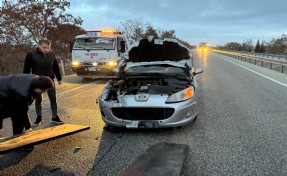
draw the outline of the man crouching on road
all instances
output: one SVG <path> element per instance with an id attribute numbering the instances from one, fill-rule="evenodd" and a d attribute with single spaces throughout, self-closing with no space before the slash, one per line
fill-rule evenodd
<path id="1" fill-rule="evenodd" d="M 54 88 L 54 84 L 50 77 L 44 76 L 38 76 L 34 74 L 16 74 L 14 75 L 0 77 L 0 129 L 2 129 L 3 121 L 4 117 L 5 118 L 11 117 L 13 130 L 14 135 L 22 134 L 25 127 L 25 132 L 32 130 L 30 121 L 28 115 L 28 111 L 29 107 L 33 102 L 37 94 L 41 94 L 46 92 L 50 89 Z"/>

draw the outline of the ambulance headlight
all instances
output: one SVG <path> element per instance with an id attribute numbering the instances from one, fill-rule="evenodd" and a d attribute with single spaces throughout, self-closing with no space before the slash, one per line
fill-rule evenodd
<path id="1" fill-rule="evenodd" d="M 117 62 L 115 61 L 109 61 L 108 64 L 110 66 L 116 66 L 117 64 Z"/>
<path id="2" fill-rule="evenodd" d="M 80 66 L 80 62 L 74 61 L 72 61 L 71 65 L 74 66 Z"/>

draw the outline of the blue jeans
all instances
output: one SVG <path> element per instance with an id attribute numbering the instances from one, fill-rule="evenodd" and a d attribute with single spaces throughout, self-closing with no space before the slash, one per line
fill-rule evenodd
<path id="1" fill-rule="evenodd" d="M 57 108 L 56 93 L 56 89 L 55 87 L 47 91 L 48 96 L 50 101 L 50 105 L 52 113 L 52 118 L 56 118 L 57 116 Z M 35 106 L 37 117 L 40 116 L 42 116 L 42 104 L 41 106 L 42 100 L 42 94 L 39 94 L 35 99 Z"/>

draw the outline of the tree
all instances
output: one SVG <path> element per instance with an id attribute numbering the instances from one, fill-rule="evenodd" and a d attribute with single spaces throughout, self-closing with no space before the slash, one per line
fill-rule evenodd
<path id="1" fill-rule="evenodd" d="M 193 48 L 197 46 L 191 46 L 189 43 L 177 38 L 176 38 L 175 31 L 176 30 L 163 30 L 159 29 L 157 30 L 152 26 L 150 22 L 146 22 L 143 18 L 136 18 L 134 19 L 130 19 L 120 22 L 121 27 L 118 27 L 119 30 L 124 32 L 130 40 L 131 39 L 137 41 L 141 39 L 146 38 L 149 36 L 154 36 L 152 37 L 161 39 L 168 38 L 174 38 L 181 42 L 182 43 L 186 46 L 190 48 Z"/>
<path id="2" fill-rule="evenodd" d="M 37 44 L 39 37 L 46 37 L 49 32 L 55 29 L 64 24 L 80 25 L 82 22 L 81 18 L 74 18 L 71 14 L 65 13 L 65 10 L 70 7 L 70 3 L 66 0 L 37 1 L 33 0 L 34 1 L 3 1 L 2 6 L 0 17 L 1 24 L 0 37 L 0 57 L 0 65 L 5 66 L 5 68 L 0 68 L 4 71 L 8 73 L 10 72 L 14 73 L 18 71 L 22 70 L 22 66 L 25 54 L 32 49 L 33 45 Z"/>
<path id="3" fill-rule="evenodd" d="M 167 31 L 164 30 L 160 31 L 160 38 L 164 39 L 165 38 L 176 38 L 175 34 L 175 30 L 171 30 Z"/>
<path id="4" fill-rule="evenodd" d="M 85 33 L 85 30 L 77 26 L 69 24 L 62 24 L 64 25 L 60 25 L 56 28 L 52 30 L 47 33 L 47 36 L 52 42 L 53 49 L 58 53 L 60 53 L 67 54 L 72 52 L 72 48 L 74 43 L 75 37 L 76 35 Z"/>
<path id="5" fill-rule="evenodd" d="M 2 22 L 4 27 L 4 31 L 9 35 L 13 42 L 13 43 L 20 44 L 19 42 L 24 41 L 27 43 L 32 42 L 37 44 L 39 37 L 45 37 L 48 32 L 58 27 L 63 24 L 68 24 L 79 25 L 83 22 L 81 18 L 76 18 L 69 14 L 65 13 L 65 10 L 70 7 L 70 2 L 63 0 L 58 1 L 20 1 L 17 3 L 13 3 L 13 1 L 4 1 Z"/>
<path id="6" fill-rule="evenodd" d="M 157 31 L 157 30 L 154 29 L 153 26 L 149 25 L 151 26 L 148 26 L 146 30 L 145 37 L 149 36 L 150 35 L 154 37 L 155 38 L 159 38 Z"/>
<path id="7" fill-rule="evenodd" d="M 241 44 L 236 42 L 228 42 L 228 43 L 224 45 L 224 49 L 229 50 L 237 50 L 237 51 L 241 50 Z"/>
<path id="8" fill-rule="evenodd" d="M 242 43 L 241 48 L 242 51 L 252 52 L 254 47 L 253 47 L 252 43 L 253 43 L 252 39 L 250 39 L 246 40 L 246 41 Z"/>
<path id="9" fill-rule="evenodd" d="M 260 46 L 259 54 L 260 53 L 265 53 L 265 47 L 263 41 Z"/>
<path id="10" fill-rule="evenodd" d="M 143 38 L 144 38 L 146 29 L 150 26 L 151 26 L 150 22 L 144 21 L 145 20 L 141 17 L 142 18 L 127 19 L 129 20 L 121 21 L 120 23 L 120 27 L 118 27 L 120 31 L 124 32 L 130 40 L 131 39 L 137 41 Z"/>
<path id="11" fill-rule="evenodd" d="M 281 34 L 283 35 L 279 38 L 275 39 L 273 38 L 271 41 L 266 43 L 266 49 L 267 53 L 276 54 L 284 54 L 285 51 L 287 47 L 287 34 Z"/>
<path id="12" fill-rule="evenodd" d="M 260 43 L 259 40 L 258 40 L 254 50 L 254 52 L 259 53 L 260 53 L 261 49 L 260 47 Z"/>
<path id="13" fill-rule="evenodd" d="M 146 21 L 142 18 L 137 18 L 133 19 L 129 19 L 120 22 L 120 27 L 118 27 L 118 29 L 126 34 L 128 38 L 136 41 L 146 37 L 149 35 L 151 35 L 155 37 L 156 38 L 162 38 L 160 39 L 167 38 L 176 38 L 175 34 L 175 30 L 168 30 L 170 31 L 162 30 L 159 29 L 157 31 L 151 24 L 151 23 Z"/>

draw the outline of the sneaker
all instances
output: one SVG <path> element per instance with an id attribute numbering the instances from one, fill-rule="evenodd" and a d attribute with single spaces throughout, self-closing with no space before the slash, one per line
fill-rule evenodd
<path id="1" fill-rule="evenodd" d="M 25 129 L 23 133 L 24 134 L 26 134 L 33 131 L 33 129 L 31 128 L 27 129 Z"/>
<path id="2" fill-rule="evenodd" d="M 59 116 L 58 115 L 54 118 L 52 118 L 52 122 L 55 123 L 59 124 L 63 124 L 64 122 L 60 120 Z"/>
<path id="3" fill-rule="evenodd" d="M 43 120 L 41 116 L 37 116 L 36 121 L 35 120 L 34 125 L 36 125 L 36 126 L 43 123 Z"/>

